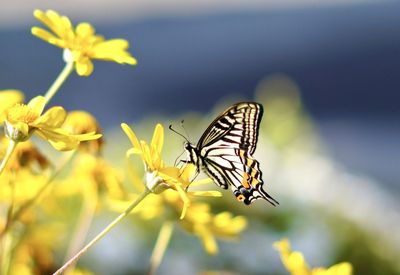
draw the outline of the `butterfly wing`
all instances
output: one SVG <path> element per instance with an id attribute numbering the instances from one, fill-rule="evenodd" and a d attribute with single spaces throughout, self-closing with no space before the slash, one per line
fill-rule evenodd
<path id="1" fill-rule="evenodd" d="M 225 189 L 230 185 L 234 193 L 238 200 L 248 204 L 259 198 L 263 198 L 275 205 L 276 201 L 263 190 L 262 185 L 261 172 L 259 168 L 259 163 L 252 156 L 255 150 L 257 142 L 259 126 L 263 112 L 262 105 L 251 102 L 243 102 L 234 105 L 225 111 L 212 122 L 200 139 L 196 149 L 202 160 L 203 167 L 219 186 Z"/>
<path id="2" fill-rule="evenodd" d="M 259 167 L 259 162 L 249 155 L 244 150 L 228 148 L 219 149 L 213 150 L 203 161 L 203 166 L 208 175 L 213 178 L 218 185 L 226 190 L 230 185 L 233 192 L 237 199 L 248 205 L 257 199 L 265 199 L 273 205 L 280 204 L 263 189 L 262 173 Z"/>
<path id="3" fill-rule="evenodd" d="M 211 146 L 217 141 L 222 140 L 230 147 L 248 151 L 251 156 L 256 148 L 258 137 L 259 126 L 263 112 L 263 108 L 261 104 L 250 102 L 241 102 L 232 106 L 217 117 L 209 126 L 199 140 L 197 147 L 198 150 Z"/>

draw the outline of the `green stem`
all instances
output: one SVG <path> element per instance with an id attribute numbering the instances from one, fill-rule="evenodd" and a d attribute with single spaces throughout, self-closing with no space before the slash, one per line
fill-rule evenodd
<path id="1" fill-rule="evenodd" d="M 82 205 L 77 224 L 76 225 L 75 230 L 71 239 L 72 239 L 66 253 L 65 262 L 80 250 L 78 249 L 83 245 L 93 219 L 98 201 L 97 190 L 95 192 L 95 198 L 93 199 L 92 195 L 88 195 L 88 191 L 86 188 L 83 198 L 83 205 Z M 64 274 L 69 274 L 69 272 L 73 270 L 76 263 L 70 265 Z"/>
<path id="2" fill-rule="evenodd" d="M 144 192 L 134 201 L 132 203 L 128 208 L 115 219 L 104 229 L 93 239 L 85 246 L 73 257 L 54 273 L 53 274 L 53 275 L 57 275 L 61 274 L 72 264 L 78 260 L 82 256 L 95 244 L 101 239 L 112 229 L 130 213 L 147 195 L 151 193 L 151 191 L 150 190 L 146 188 Z"/>
<path id="3" fill-rule="evenodd" d="M 66 63 L 64 68 L 51 86 L 45 94 L 46 106 L 47 104 L 57 92 L 61 86 L 65 81 L 69 75 L 70 75 L 74 68 L 74 62 L 68 61 Z"/>
<path id="4" fill-rule="evenodd" d="M 1 175 L 5 168 L 12 155 L 12 154 L 16 148 L 18 142 L 15 141 L 11 139 L 10 138 L 6 153 L 4 157 L 0 166 L 0 175 Z"/>
<path id="5" fill-rule="evenodd" d="M 160 264 L 164 255 L 172 235 L 174 225 L 172 221 L 168 221 L 164 222 L 161 229 L 152 254 L 150 262 L 150 269 L 148 274 L 150 275 L 154 275 Z"/>
<path id="6" fill-rule="evenodd" d="M 9 273 L 10 264 L 11 258 L 12 242 L 12 238 L 11 234 L 7 234 L 5 238 L 2 241 L 2 248 L 3 252 L 2 252 L 1 271 L 0 269 L 1 274 L 6 275 Z"/>
<path id="7" fill-rule="evenodd" d="M 7 234 L 4 238 L 0 238 L 0 242 L 2 247 L 0 255 L 1 255 L 0 264 L 1 268 L 0 269 L 0 274 L 8 274 L 11 260 L 12 248 L 12 238 L 11 234 Z M 9 208 L 7 212 L 7 218 L 5 226 L 6 229 L 12 220 L 13 212 L 15 204 L 15 184 L 14 179 L 10 181 L 11 195 L 11 200 Z"/>

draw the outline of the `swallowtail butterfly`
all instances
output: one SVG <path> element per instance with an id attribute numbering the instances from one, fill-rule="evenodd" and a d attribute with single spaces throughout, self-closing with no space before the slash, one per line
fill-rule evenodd
<path id="1" fill-rule="evenodd" d="M 263 190 L 263 186 L 262 173 L 259 168 L 259 162 L 253 158 L 253 154 L 256 148 L 260 123 L 263 112 L 263 108 L 261 104 L 250 102 L 240 102 L 230 107 L 216 118 L 208 127 L 200 138 L 196 146 L 188 142 L 186 142 L 184 147 L 188 154 L 188 158 L 187 162 L 196 165 L 198 171 L 203 170 L 213 179 L 216 184 L 226 190 L 230 186 L 237 199 L 247 205 L 261 198 L 266 200 L 274 206 L 279 203 Z"/>

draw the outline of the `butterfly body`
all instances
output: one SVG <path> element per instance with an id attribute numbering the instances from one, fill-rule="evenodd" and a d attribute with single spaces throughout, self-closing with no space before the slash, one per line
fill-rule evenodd
<path id="1" fill-rule="evenodd" d="M 266 193 L 262 187 L 264 183 L 261 178 L 261 174 L 258 161 L 253 158 L 253 154 L 255 150 L 258 137 L 259 126 L 263 112 L 263 108 L 261 104 L 250 102 L 241 102 L 232 106 L 222 113 L 210 124 L 199 140 L 196 147 L 188 142 L 184 146 L 188 154 L 188 162 L 195 164 L 198 171 L 203 170 L 213 179 L 216 184 L 224 189 L 228 189 L 229 185 L 238 200 L 248 205 L 257 199 L 262 198 L 274 205 L 279 203 Z"/>

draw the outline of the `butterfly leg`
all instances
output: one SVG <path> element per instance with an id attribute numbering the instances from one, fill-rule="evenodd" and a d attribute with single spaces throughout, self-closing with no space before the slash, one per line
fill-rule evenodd
<path id="1" fill-rule="evenodd" d="M 190 181 L 190 183 L 186 186 L 185 191 L 187 192 L 189 187 L 194 180 L 196 179 L 200 172 L 199 169 L 198 170 L 197 168 L 194 176 Z"/>

